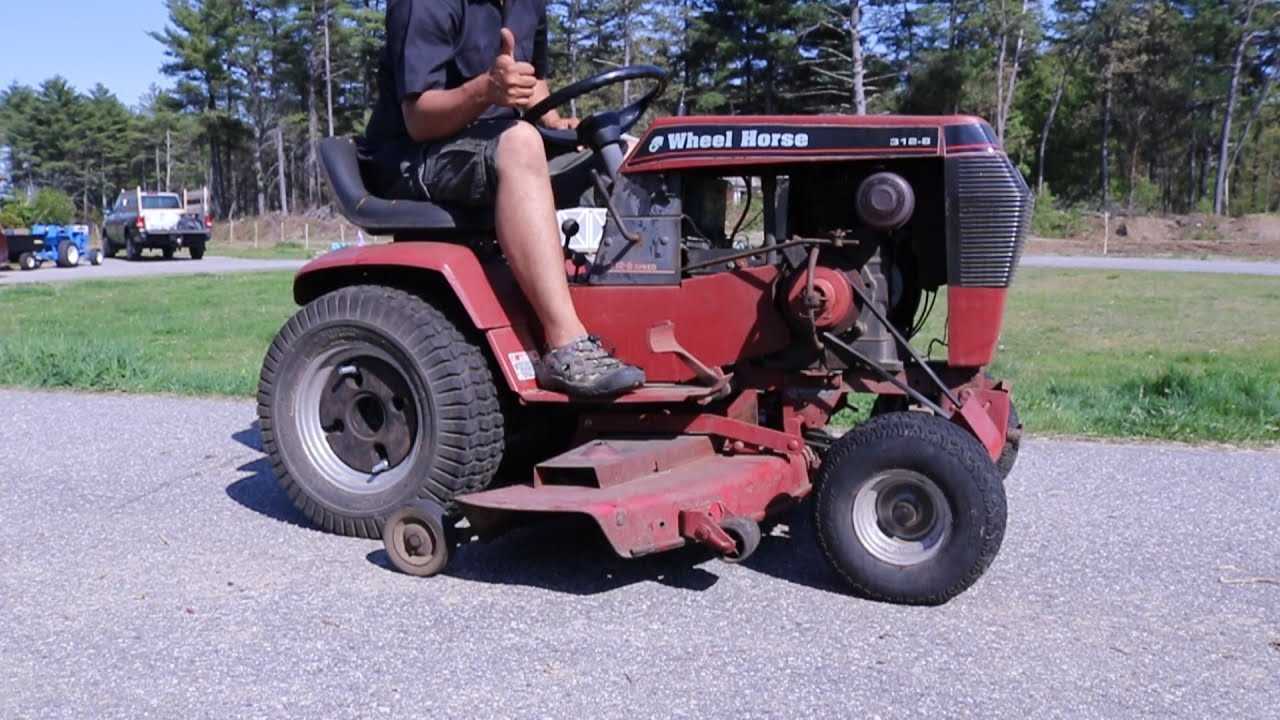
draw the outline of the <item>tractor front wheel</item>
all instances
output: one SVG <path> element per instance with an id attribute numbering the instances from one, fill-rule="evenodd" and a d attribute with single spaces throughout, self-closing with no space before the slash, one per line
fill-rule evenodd
<path id="1" fill-rule="evenodd" d="M 413 294 L 378 286 L 354 286 L 330 293 L 311 303 L 285 325 L 268 351 L 261 375 L 258 404 L 263 443 L 278 479 L 300 511 L 320 527 L 339 534 L 381 539 L 385 522 L 396 511 L 427 499 L 447 509 L 456 496 L 485 488 L 492 480 L 503 455 L 504 427 L 497 392 L 485 354 L 443 314 Z"/>
<path id="2" fill-rule="evenodd" d="M 1015 406 L 1011 401 L 1010 408 L 1010 413 L 1007 425 L 1005 445 L 996 465 L 1002 479 L 1007 479 L 1017 463 L 1024 427 Z M 871 417 L 878 417 L 897 412 L 905 412 L 912 409 L 908 399 L 903 396 L 893 396 L 883 395 L 876 399 L 871 412 Z"/>
<path id="3" fill-rule="evenodd" d="M 36 269 L 40 264 L 34 254 L 28 252 L 20 255 L 18 263 L 21 270 L 26 271 L 31 271 Z"/>
<path id="4" fill-rule="evenodd" d="M 856 592 L 874 600 L 913 605 L 943 604 L 972 585 L 986 571 L 1000 549 L 1006 524 L 1006 498 L 998 470 L 979 442 L 966 431 L 944 419 L 924 413 L 901 412 L 874 418 L 837 441 L 824 462 L 816 485 L 815 520 L 818 536 L 830 564 Z"/>

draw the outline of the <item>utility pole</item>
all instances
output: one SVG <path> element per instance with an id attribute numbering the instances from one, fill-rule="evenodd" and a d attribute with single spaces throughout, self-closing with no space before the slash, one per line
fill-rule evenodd
<path id="1" fill-rule="evenodd" d="M 171 130 L 166 129 L 166 148 L 165 171 L 165 180 L 166 188 L 172 188 L 171 174 L 172 166 L 172 154 L 171 149 L 172 143 Z"/>
<path id="2" fill-rule="evenodd" d="M 333 137 L 335 132 L 333 102 L 333 92 L 331 64 L 330 30 L 329 26 L 330 18 L 329 1 L 325 0 L 324 7 L 324 24 L 323 29 L 325 53 L 325 65 L 328 129 L 328 137 Z"/>
<path id="3" fill-rule="evenodd" d="M 288 197 L 286 181 L 286 162 L 282 127 L 278 126 L 276 130 L 278 173 L 281 213 L 287 216 L 288 212 Z"/>

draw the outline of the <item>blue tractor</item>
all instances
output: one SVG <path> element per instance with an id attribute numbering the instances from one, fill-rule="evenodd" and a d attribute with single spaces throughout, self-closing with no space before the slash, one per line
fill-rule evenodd
<path id="1" fill-rule="evenodd" d="M 36 225 L 31 228 L 30 234 L 19 247 L 14 247 L 13 238 L 10 242 L 10 255 L 16 254 L 19 267 L 23 270 L 33 270 L 48 262 L 56 263 L 60 267 L 68 268 L 78 266 L 83 258 L 87 257 L 93 266 L 102 265 L 103 255 L 99 248 L 89 249 L 90 238 L 87 229 L 75 226 Z"/>

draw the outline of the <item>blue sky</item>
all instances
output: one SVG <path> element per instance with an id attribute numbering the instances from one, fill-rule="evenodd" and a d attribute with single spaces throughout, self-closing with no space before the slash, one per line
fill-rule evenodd
<path id="1" fill-rule="evenodd" d="M 171 82 L 158 70 L 165 59 L 161 45 L 147 35 L 148 31 L 163 29 L 168 17 L 163 0 L 0 0 L 0 87 L 6 87 L 15 81 L 35 85 L 55 75 L 62 75 L 83 92 L 100 82 L 114 92 L 127 105 L 133 106 L 152 84 L 167 87 Z"/>

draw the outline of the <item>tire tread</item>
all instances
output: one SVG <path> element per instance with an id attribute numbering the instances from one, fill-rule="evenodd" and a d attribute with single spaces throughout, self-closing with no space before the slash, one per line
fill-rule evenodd
<path id="1" fill-rule="evenodd" d="M 384 286 L 358 285 L 335 290 L 308 305 L 292 317 L 276 336 L 265 358 L 259 381 L 258 408 L 263 445 L 278 481 L 298 509 L 317 526 L 333 533 L 371 539 L 381 539 L 383 524 L 395 509 L 376 517 L 344 517 L 313 501 L 286 468 L 275 437 L 272 407 L 279 380 L 277 373 L 291 346 L 311 328 L 331 321 L 354 320 L 372 325 L 404 345 L 406 351 L 427 368 L 425 380 L 432 388 L 436 418 L 436 461 L 420 483 L 416 498 L 452 506 L 455 497 L 484 489 L 493 481 L 504 451 L 505 433 L 498 392 L 483 351 L 468 339 L 446 315 L 416 295 Z"/>

